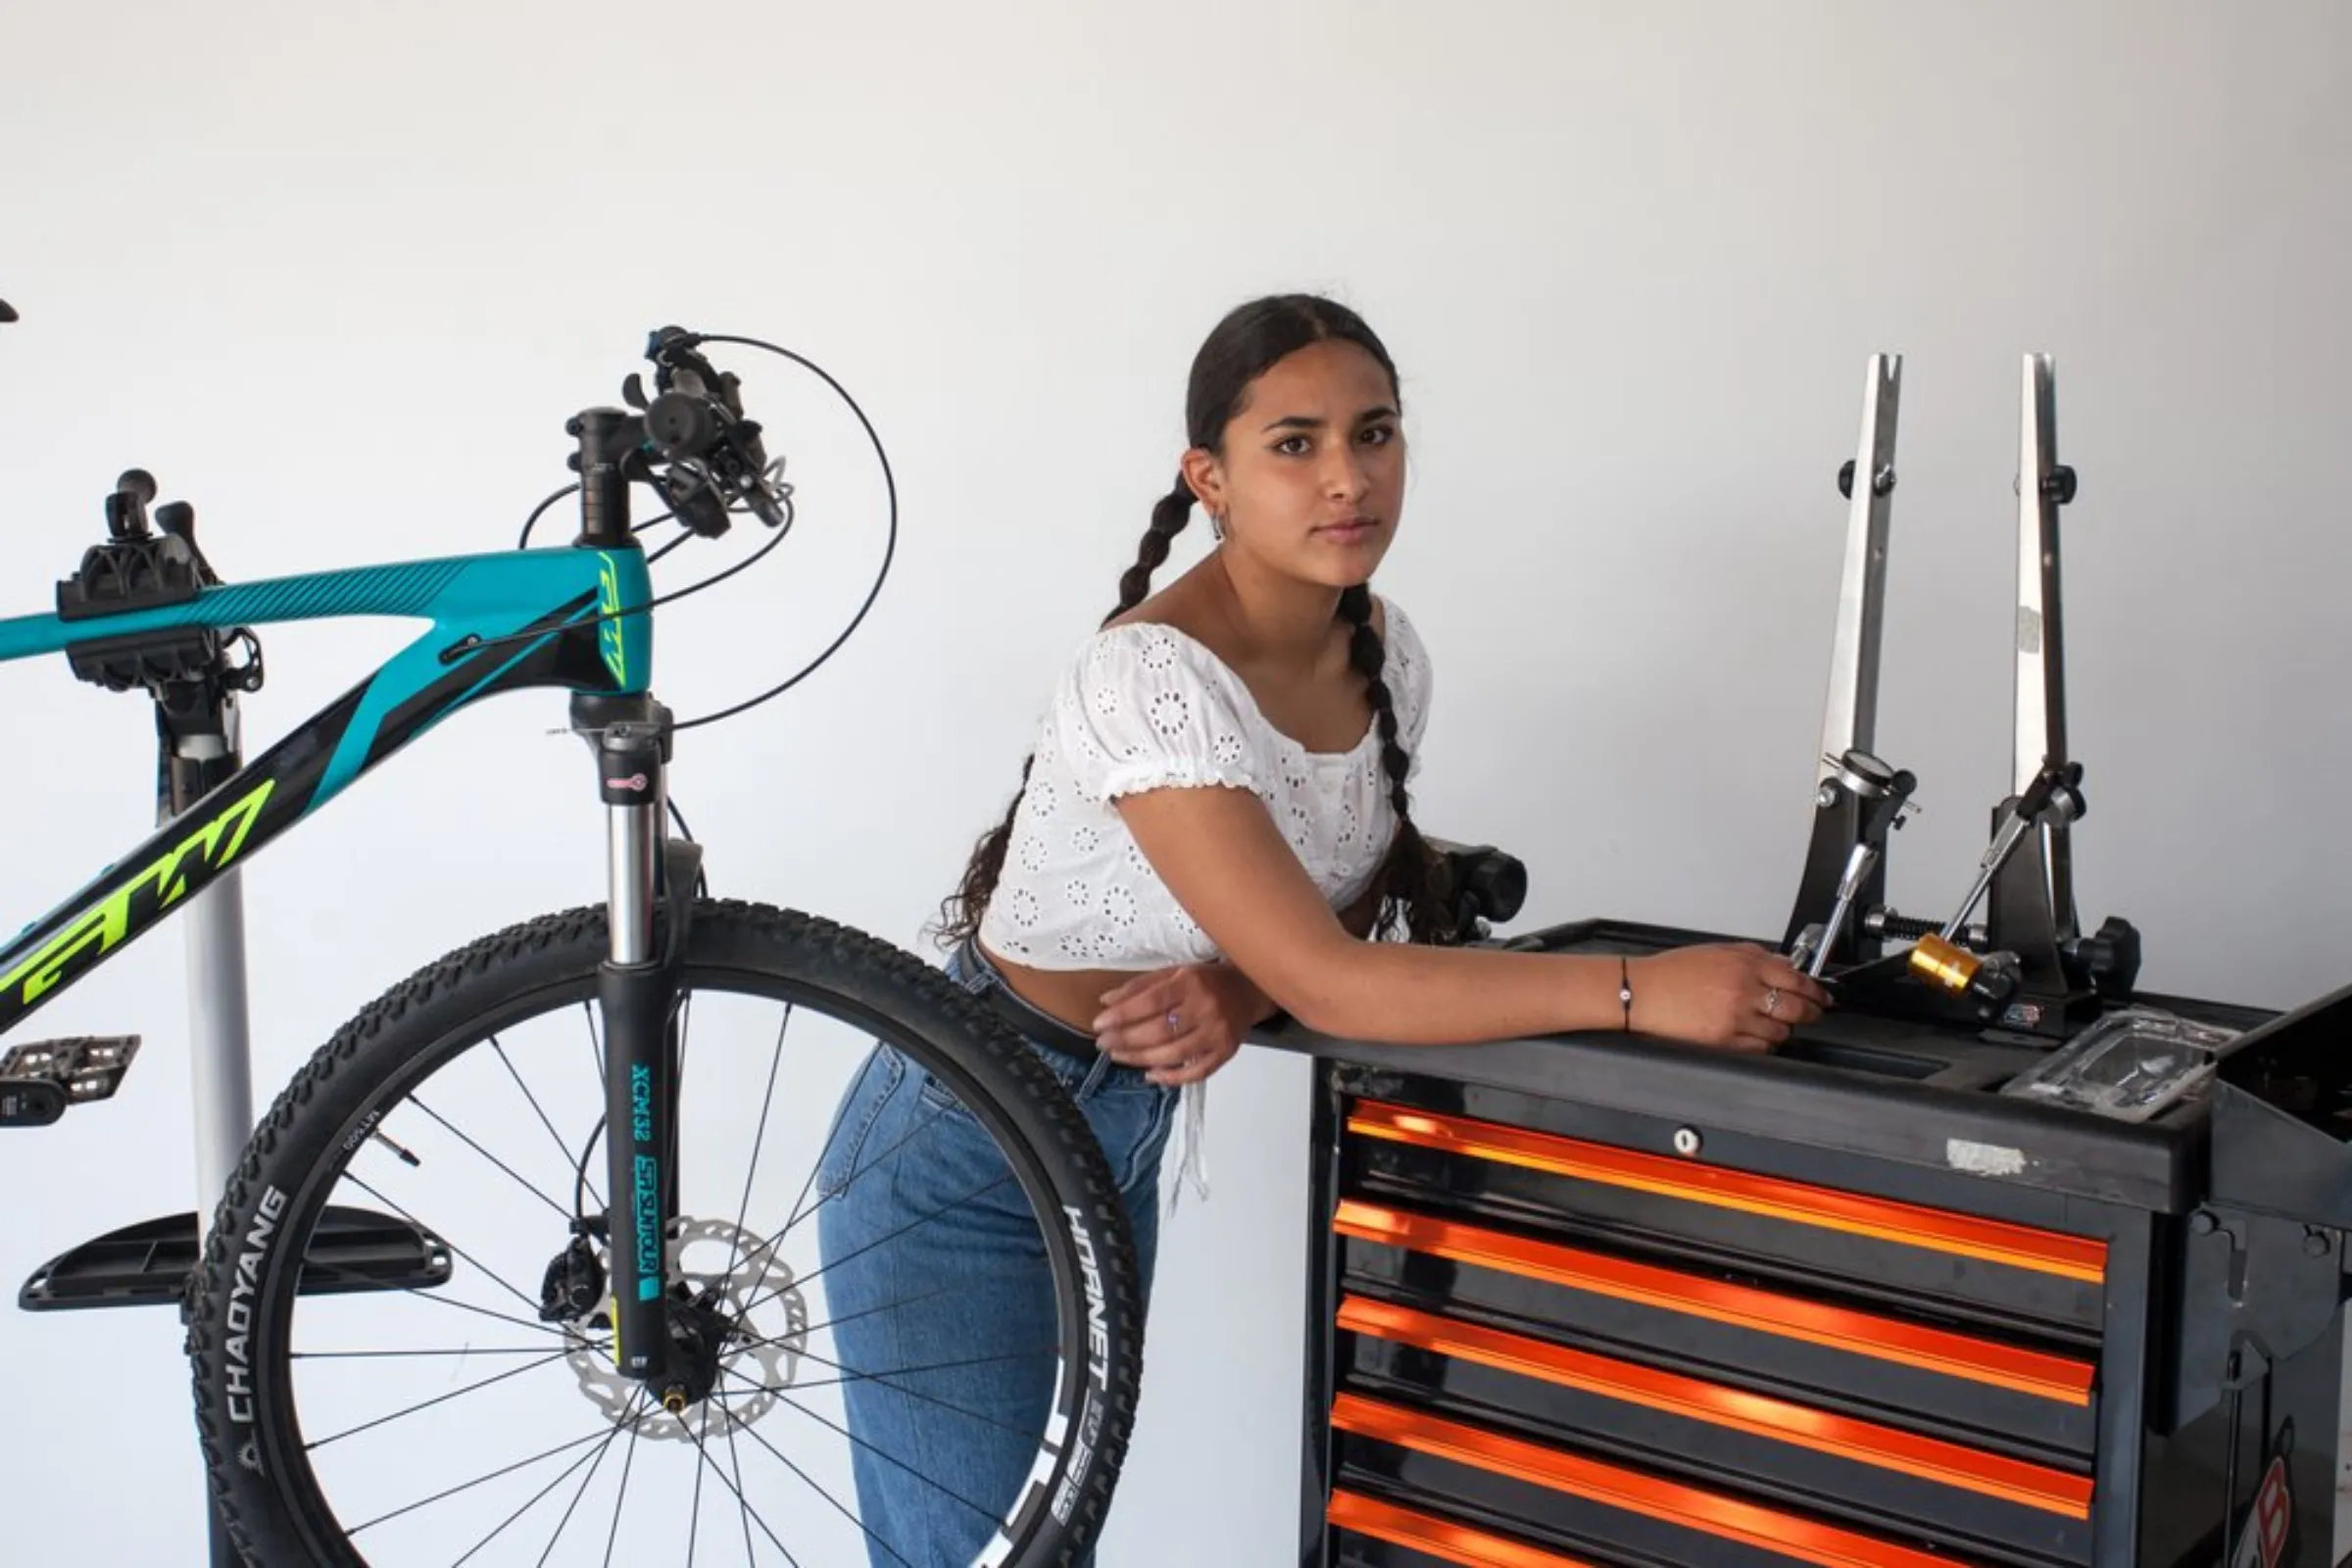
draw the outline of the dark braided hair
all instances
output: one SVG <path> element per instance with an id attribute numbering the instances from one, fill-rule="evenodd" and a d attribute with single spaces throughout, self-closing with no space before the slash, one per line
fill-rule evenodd
<path id="1" fill-rule="evenodd" d="M 1456 941 L 1456 921 L 1442 878 L 1442 862 L 1422 838 L 1410 815 L 1407 777 L 1410 756 L 1397 739 L 1398 724 L 1384 674 L 1385 642 L 1372 624 L 1370 589 L 1360 584 L 1343 592 L 1338 612 L 1355 627 L 1350 643 L 1350 666 L 1366 679 L 1366 693 L 1379 734 L 1396 826 L 1391 852 L 1373 886 L 1376 902 L 1375 937 L 1394 936 L 1400 920 L 1415 940 L 1436 945 Z"/>
<path id="2" fill-rule="evenodd" d="M 1220 454 L 1223 432 L 1256 376 L 1289 355 L 1320 341 L 1342 340 L 1362 348 L 1380 364 L 1396 395 L 1397 373 L 1385 346 L 1354 311 L 1320 296 L 1290 294 L 1255 299 L 1232 310 L 1202 342 L 1192 364 L 1186 403 L 1187 435 L 1190 446 Z M 1392 852 L 1373 884 L 1378 900 L 1374 935 L 1395 936 L 1401 920 L 1417 942 L 1450 942 L 1455 922 L 1441 889 L 1436 858 L 1410 820 L 1406 785 L 1409 757 L 1398 741 L 1393 701 L 1384 678 L 1385 647 L 1371 620 L 1371 591 L 1361 584 L 1343 593 L 1338 612 L 1354 626 L 1349 664 L 1366 680 L 1366 694 L 1380 736 L 1397 828 Z M 956 892 L 944 901 L 938 934 L 948 944 L 973 937 L 999 881 L 1021 800 L 1035 760 L 1031 754 L 1004 818 L 980 838 Z M 1187 526 L 1196 496 L 1180 470 L 1172 489 L 1155 503 L 1134 564 L 1120 577 L 1118 602 L 1101 622 L 1106 625 L 1147 599 L 1153 571 L 1168 558 L 1172 539 Z"/>

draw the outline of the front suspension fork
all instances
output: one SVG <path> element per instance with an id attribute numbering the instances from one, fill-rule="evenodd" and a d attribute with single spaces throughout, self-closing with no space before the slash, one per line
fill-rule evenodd
<path id="1" fill-rule="evenodd" d="M 667 1240 L 678 1212 L 677 1127 L 679 964 L 700 851 L 690 843 L 667 841 L 662 833 L 670 732 L 668 711 L 647 699 L 634 704 L 627 717 L 577 715 L 574 721 L 593 739 L 609 827 L 609 951 L 599 972 L 598 1002 L 606 1055 L 609 1248 L 615 1365 L 665 1402 L 670 1399 Z"/>

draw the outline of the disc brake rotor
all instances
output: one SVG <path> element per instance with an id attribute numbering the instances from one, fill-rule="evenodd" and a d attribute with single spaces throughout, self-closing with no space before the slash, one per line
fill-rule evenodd
<path id="1" fill-rule="evenodd" d="M 612 1320 L 610 1297 L 589 1317 L 564 1323 L 567 1357 L 585 1395 L 616 1425 L 634 1418 L 636 1439 L 698 1444 L 755 1424 L 776 1406 L 778 1393 L 792 1385 L 807 1348 L 808 1306 L 793 1273 L 760 1238 L 727 1221 L 681 1218 L 667 1248 L 672 1274 L 696 1305 L 674 1309 L 695 1314 L 722 1340 L 717 1352 L 719 1374 L 713 1395 L 676 1415 L 642 1397 L 645 1386 L 614 1368 L 609 1326 Z M 592 1323 L 604 1327 L 602 1337 L 590 1338 Z"/>

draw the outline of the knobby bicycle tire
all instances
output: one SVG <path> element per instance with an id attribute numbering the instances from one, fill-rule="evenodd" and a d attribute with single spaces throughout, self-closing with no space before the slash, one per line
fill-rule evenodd
<path id="1" fill-rule="evenodd" d="M 199 1438 L 217 1509 L 236 1547 L 260 1565 L 365 1564 L 327 1505 L 304 1453 L 291 1395 L 287 1333 L 300 1276 L 298 1239 L 309 1236 L 347 1154 L 383 1107 L 441 1061 L 489 1037 L 502 1021 L 595 996 L 597 966 L 607 951 L 606 911 L 601 905 L 546 915 L 472 942 L 400 982 L 338 1030 L 279 1096 L 257 1129 L 218 1209 L 185 1309 Z M 993 1130 L 1004 1154 L 1051 1190 L 1043 1235 L 1059 1298 L 1062 1374 L 1028 1490 L 981 1559 L 994 1568 L 1040 1568 L 1076 1562 L 1097 1539 L 1125 1455 L 1141 1376 L 1143 1323 L 1132 1236 L 1109 1164 L 1086 1121 L 1049 1070 L 992 1010 L 910 954 L 835 921 L 742 901 L 699 901 L 694 907 L 680 984 L 689 988 L 726 982 L 760 994 L 813 1000 L 935 1052 L 931 1070 Z"/>

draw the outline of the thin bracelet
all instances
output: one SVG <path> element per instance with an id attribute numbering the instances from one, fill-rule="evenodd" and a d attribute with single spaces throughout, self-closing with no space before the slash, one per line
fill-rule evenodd
<path id="1" fill-rule="evenodd" d="M 1631 1032 L 1631 1011 L 1634 996 L 1630 983 L 1630 973 L 1627 957 L 1621 954 L 1620 961 L 1621 971 L 1621 982 L 1619 995 L 1624 1016 L 1623 1031 Z"/>

